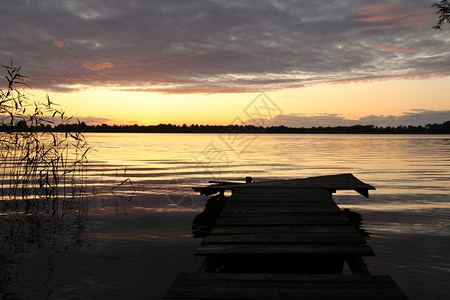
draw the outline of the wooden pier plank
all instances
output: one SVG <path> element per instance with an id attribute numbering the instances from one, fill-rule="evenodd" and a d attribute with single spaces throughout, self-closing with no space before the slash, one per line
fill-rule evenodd
<path id="1" fill-rule="evenodd" d="M 242 300 L 275 299 L 408 299 L 389 276 L 370 276 L 362 257 L 375 255 L 362 236 L 333 200 L 330 194 L 340 189 L 353 189 L 367 197 L 368 190 L 375 188 L 360 181 L 351 174 L 308 178 L 304 179 L 243 184 L 227 183 L 200 189 L 201 193 L 210 194 L 226 190 L 233 190 L 233 195 L 226 200 L 226 204 L 211 230 L 194 253 L 195 256 L 207 256 L 201 272 L 216 272 L 220 270 L 231 273 L 182 273 L 174 282 L 165 295 L 165 299 L 192 300 L 238 299 Z M 354 276 L 341 275 L 344 260 L 349 263 Z M 267 274 L 254 272 L 286 272 L 290 272 L 307 274 Z M 288 264 L 294 268 L 288 268 L 282 264 Z M 320 275 L 310 273 L 330 273 Z M 298 265 L 291 265 L 295 261 Z"/>
<path id="2" fill-rule="evenodd" d="M 270 203 L 277 205 L 300 205 L 298 206 L 305 205 L 331 205 L 328 200 L 301 199 L 301 200 L 293 198 L 289 199 L 289 198 L 282 199 L 270 198 L 248 198 L 244 201 L 239 199 L 240 200 L 231 199 L 227 201 L 227 204 L 234 205 L 263 205 Z"/>
<path id="3" fill-rule="evenodd" d="M 314 199 L 330 199 L 331 195 L 326 189 L 322 188 L 323 189 L 316 188 L 312 189 L 308 188 L 301 188 L 293 187 L 289 188 L 285 187 L 248 187 L 236 188 L 233 193 L 238 199 L 246 197 L 275 198 L 293 198 L 300 199 L 308 197 Z"/>
<path id="4" fill-rule="evenodd" d="M 241 194 L 241 197 L 230 197 L 227 202 L 231 204 L 236 203 L 243 203 L 252 202 L 250 203 L 258 202 L 265 203 L 263 202 L 279 203 L 283 202 L 284 203 L 288 203 L 288 202 L 292 204 L 296 203 L 301 204 L 305 203 L 314 204 L 321 205 L 319 204 L 324 204 L 329 202 L 329 199 L 320 198 L 304 197 L 303 198 L 297 197 L 287 197 L 283 198 L 271 197 L 247 197 L 243 198 Z"/>
<path id="5" fill-rule="evenodd" d="M 290 213 L 313 212 L 333 212 L 338 213 L 341 211 L 338 207 L 325 205 L 324 206 L 318 205 L 305 205 L 301 206 L 295 205 L 272 205 L 274 206 L 266 205 L 257 205 L 253 206 L 245 205 L 227 205 L 223 209 L 221 215 L 238 214 L 252 214 L 259 213 L 257 214 L 278 213 Z"/>
<path id="6" fill-rule="evenodd" d="M 216 221 L 215 225 L 220 226 L 247 226 L 262 225 L 260 226 L 269 225 L 348 225 L 352 224 L 343 213 L 335 213 L 331 212 L 327 213 L 318 213 L 312 212 L 310 213 L 284 213 L 262 214 L 247 214 L 221 215 Z"/>
<path id="7" fill-rule="evenodd" d="M 201 194 L 210 195 L 226 190 L 231 190 L 247 188 L 282 188 L 284 187 L 289 188 L 293 187 L 302 188 L 323 188 L 330 191 L 343 190 L 354 190 L 366 197 L 368 197 L 368 190 L 375 190 L 374 187 L 361 181 L 351 174 L 346 172 L 346 174 L 342 174 L 322 176 L 317 176 L 306 178 L 287 180 L 273 180 L 269 181 L 240 184 L 218 184 L 200 188 L 194 188 L 194 190 L 199 191 Z"/>
<path id="8" fill-rule="evenodd" d="M 245 185 L 241 186 L 235 188 L 235 192 L 241 195 L 246 194 L 252 194 L 259 195 L 257 194 L 272 195 L 276 195 L 285 194 L 283 195 L 297 194 L 299 190 L 302 190 L 302 194 L 306 194 L 316 196 L 330 196 L 330 194 L 326 188 L 320 187 L 315 188 L 288 186 L 290 185 L 278 186 L 265 186 L 261 184 L 253 184 L 249 185 Z"/>
<path id="9" fill-rule="evenodd" d="M 331 194 L 325 189 L 319 188 L 277 187 L 257 187 L 251 186 L 236 188 L 228 199 L 210 234 L 204 238 L 202 243 L 194 254 L 207 256 L 237 254 L 283 254 L 366 256 L 374 255 L 369 246 L 365 244 L 365 239 L 355 229 L 347 218 L 332 199 Z"/>
<path id="10" fill-rule="evenodd" d="M 234 191 L 232 196 L 227 199 L 227 204 L 234 204 L 255 203 L 253 202 L 263 203 L 267 202 L 282 205 L 290 203 L 292 204 L 296 203 L 300 204 L 323 205 L 327 204 L 337 206 L 332 199 L 331 195 L 324 189 L 312 189 L 292 188 L 288 190 L 284 188 L 281 189 L 275 188 L 262 189 L 250 188 L 244 189 L 237 189 Z"/>
<path id="11" fill-rule="evenodd" d="M 260 217 L 266 218 L 268 217 L 282 219 L 290 218 L 311 219 L 337 219 L 348 220 L 348 218 L 340 211 L 326 212 L 307 212 L 303 211 L 295 212 L 283 212 L 269 211 L 263 214 L 258 212 L 254 213 L 250 212 L 246 213 L 234 213 L 220 214 L 220 218 L 241 218 Z"/>
<path id="12" fill-rule="evenodd" d="M 308 233 L 286 234 L 270 234 L 266 233 L 260 234 L 236 234 L 223 236 L 219 235 L 208 235 L 202 240 L 202 244 L 257 244 L 261 245 L 268 244 L 274 244 L 278 245 L 287 244 L 344 244 L 342 243 L 351 244 L 366 244 L 365 240 L 361 235 L 356 232 L 350 233 L 346 232 L 342 233 L 334 233 L 324 232 L 322 233 Z"/>
<path id="13" fill-rule="evenodd" d="M 316 255 L 343 255 L 347 256 L 351 255 L 360 256 L 373 256 L 375 255 L 372 249 L 367 244 L 316 244 L 276 245 L 263 245 L 265 246 L 248 244 L 232 244 L 210 245 L 201 244 L 195 251 L 194 255 L 198 256 L 215 255 L 244 254 L 293 254 Z"/>
<path id="14" fill-rule="evenodd" d="M 340 208 L 336 203 L 330 203 L 330 201 L 302 201 L 285 199 L 281 200 L 260 200 L 262 199 L 255 200 L 249 199 L 246 201 L 229 201 L 225 204 L 230 207 L 237 206 L 265 206 L 280 207 L 289 206 L 296 207 L 294 206 L 301 207 L 329 207 Z"/>
<path id="15" fill-rule="evenodd" d="M 290 198 L 288 197 L 284 198 L 266 197 L 268 198 L 260 197 L 246 197 L 245 200 L 241 198 L 229 198 L 227 203 L 232 204 L 240 204 L 244 205 L 247 203 L 251 204 L 251 205 L 259 203 L 263 204 L 266 203 L 272 203 L 280 205 L 286 204 L 295 205 L 331 205 L 328 199 L 298 198 L 293 198 L 295 197 Z"/>
<path id="16" fill-rule="evenodd" d="M 211 231 L 210 235 L 240 234 L 260 234 L 265 233 L 269 234 L 302 233 L 309 233 L 322 232 L 329 233 L 344 232 L 352 234 L 356 231 L 352 225 L 341 225 L 337 226 L 333 225 L 314 225 L 292 226 L 280 225 L 282 226 L 214 226 Z"/>
<path id="17" fill-rule="evenodd" d="M 239 299 L 243 300 L 270 299 L 387 299 L 407 299 L 392 279 L 387 276 L 371 276 L 363 275 L 353 276 L 329 275 L 270 274 L 213 273 L 181 273 L 174 282 L 165 295 L 164 299 Z"/>

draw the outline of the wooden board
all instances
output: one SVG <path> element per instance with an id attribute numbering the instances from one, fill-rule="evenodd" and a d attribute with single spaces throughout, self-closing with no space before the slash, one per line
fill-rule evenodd
<path id="1" fill-rule="evenodd" d="M 323 207 L 325 206 L 339 208 L 339 206 L 333 202 L 329 201 L 301 201 L 285 199 L 280 200 L 264 199 L 247 199 L 246 201 L 240 200 L 242 201 L 227 201 L 226 205 L 229 206 L 270 206 L 274 207 L 279 206 L 319 206 Z"/>
<path id="2" fill-rule="evenodd" d="M 218 273 L 182 273 L 175 280 L 163 298 L 168 299 L 238 299 L 242 300 L 275 299 L 369 299 L 381 299 L 385 300 L 396 299 L 408 299 L 389 276 L 378 276 L 362 275 L 354 276 L 332 275 L 306 275 L 292 274 Z"/>
<path id="3" fill-rule="evenodd" d="M 282 195 L 295 196 L 301 197 L 304 196 L 331 197 L 331 195 L 326 188 L 306 188 L 288 187 L 290 186 L 282 187 L 266 187 L 259 185 L 252 185 L 250 186 L 241 186 L 234 189 L 233 195 L 245 195 L 249 194 L 263 196 L 267 196 L 271 195 L 276 196 L 282 194 Z"/>
<path id="4" fill-rule="evenodd" d="M 343 213 L 336 213 L 332 212 L 326 213 L 306 212 L 304 213 L 290 213 L 256 214 L 240 214 L 220 216 L 215 223 L 215 226 L 240 226 L 238 225 L 247 226 L 258 225 L 262 226 L 269 225 L 339 225 L 352 224 Z"/>
<path id="5" fill-rule="evenodd" d="M 252 205 L 254 206 L 246 205 L 232 205 L 226 204 L 222 211 L 221 215 L 234 214 L 253 214 L 257 213 L 261 214 L 274 213 L 289 213 L 312 212 L 333 212 L 338 213 L 341 211 L 337 206 L 327 205 L 288 205 L 290 204 L 282 205 Z"/>
<path id="6" fill-rule="evenodd" d="M 326 255 L 355 255 L 360 256 L 373 255 L 373 251 L 366 245 L 365 240 L 355 229 L 347 217 L 338 207 L 327 190 L 319 188 L 271 187 L 238 187 L 227 201 L 219 217 L 216 221 L 209 235 L 205 237 L 194 255 L 258 254 L 272 255 L 285 254 Z"/>
<path id="7" fill-rule="evenodd" d="M 269 244 L 271 245 L 296 244 L 365 244 L 365 240 L 361 235 L 354 231 L 355 232 L 335 233 L 324 232 L 320 233 L 306 233 L 284 234 L 270 234 L 266 233 L 260 234 L 233 234 L 222 236 L 224 235 L 211 235 L 207 236 L 202 240 L 202 244 L 257 244 L 262 245 Z"/>
<path id="8" fill-rule="evenodd" d="M 227 199 L 227 203 L 251 203 L 258 202 L 265 203 L 263 202 L 280 203 L 289 203 L 294 204 L 298 203 L 300 205 L 304 203 L 315 204 L 324 204 L 332 202 L 332 199 L 316 198 L 310 196 L 301 198 L 297 197 L 282 197 L 284 198 L 276 197 L 259 197 L 253 196 L 243 197 L 242 195 L 238 198 L 230 197 L 232 198 Z"/>
<path id="9" fill-rule="evenodd" d="M 374 187 L 361 181 L 351 174 L 347 172 L 346 174 L 342 174 L 322 176 L 318 176 L 306 178 L 287 180 L 277 180 L 240 184 L 224 184 L 212 185 L 200 188 L 193 188 L 203 194 L 208 195 L 220 192 L 226 190 L 240 190 L 248 188 L 302 188 L 306 189 L 311 188 L 322 188 L 329 191 L 344 190 L 354 190 L 366 197 L 368 197 L 368 190 L 375 190 Z"/>
<path id="10" fill-rule="evenodd" d="M 240 201 L 234 200 L 232 201 L 227 199 L 226 204 L 229 206 L 238 206 L 243 205 L 247 206 L 249 205 L 256 206 L 260 205 L 261 206 L 265 206 L 269 205 L 274 206 L 286 205 L 293 206 L 327 206 L 340 207 L 332 201 L 326 201 L 304 200 L 300 201 L 293 199 L 294 200 L 288 199 L 247 199 L 245 200 L 238 200 Z"/>
<path id="11" fill-rule="evenodd" d="M 342 174 L 335 176 L 329 176 L 286 181 L 277 181 L 236 185 L 222 184 L 217 191 L 233 189 L 233 195 L 226 200 L 225 206 L 210 232 L 195 251 L 194 255 L 207 257 L 201 270 L 213 272 L 219 270 L 231 273 L 184 273 L 179 276 L 168 290 L 165 299 L 211 299 L 238 299 L 242 300 L 277 299 L 407 299 L 392 279 L 386 276 L 369 276 L 361 257 L 375 255 L 362 236 L 352 225 L 347 217 L 332 200 L 331 192 L 337 189 L 353 189 L 365 195 L 374 187 L 363 183 L 350 174 Z M 341 273 L 344 261 L 348 261 L 354 276 L 332 275 Z M 331 273 L 327 275 L 309 274 L 232 273 L 235 272 L 287 272 L 300 273 Z M 207 192 L 216 191 L 217 185 L 203 190 Z"/>
<path id="12" fill-rule="evenodd" d="M 375 254 L 369 246 L 365 244 L 316 244 L 294 245 L 253 245 L 249 244 L 241 245 L 226 244 L 222 245 L 208 245 L 202 244 L 195 250 L 194 255 L 198 256 L 213 255 L 240 254 L 291 254 L 314 255 L 344 255 L 367 256 L 374 256 Z"/>
<path id="13" fill-rule="evenodd" d="M 300 203 L 305 202 L 321 204 L 328 203 L 334 203 L 330 194 L 325 189 L 306 189 L 292 188 L 288 189 L 282 188 L 245 188 L 243 189 L 236 189 L 231 197 L 227 199 L 227 203 L 233 203 L 240 202 L 238 203 L 255 202 L 287 202 Z"/>
<path id="14" fill-rule="evenodd" d="M 269 234 L 304 233 L 313 233 L 317 232 L 332 233 L 354 233 L 355 231 L 354 227 L 350 225 L 342 225 L 338 226 L 332 225 L 316 225 L 290 226 L 283 225 L 279 226 L 214 226 L 210 233 L 212 235 L 239 234 L 260 234 L 265 233 Z"/>

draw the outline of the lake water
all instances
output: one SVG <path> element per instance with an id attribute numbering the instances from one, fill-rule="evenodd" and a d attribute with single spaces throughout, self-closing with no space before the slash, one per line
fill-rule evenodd
<path id="1" fill-rule="evenodd" d="M 161 299 L 165 291 L 179 272 L 196 271 L 202 262 L 202 258 L 193 258 L 193 252 L 200 241 L 191 237 L 191 220 L 202 210 L 207 199 L 194 193 L 189 187 L 207 185 L 208 180 L 243 180 L 247 175 L 257 180 L 299 178 L 320 175 L 350 173 L 377 188 L 367 199 L 353 192 L 338 192 L 334 197 L 341 208 L 349 208 L 361 214 L 364 220 L 364 227 L 372 236 L 367 240 L 377 256 L 366 260 L 372 274 L 390 275 L 411 299 L 444 299 L 450 292 L 450 136 L 394 135 L 313 135 L 216 134 L 96 134 L 86 136 L 94 151 L 90 153 L 87 174 L 87 195 L 79 202 L 62 201 L 55 215 L 54 204 L 14 213 L 4 208 L 1 216 L 0 291 L 4 299 Z"/>

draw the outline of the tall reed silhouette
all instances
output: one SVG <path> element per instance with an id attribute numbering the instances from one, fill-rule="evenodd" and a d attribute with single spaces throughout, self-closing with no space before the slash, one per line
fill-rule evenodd
<path id="1" fill-rule="evenodd" d="M 27 200 L 32 198 L 47 199 L 54 197 L 82 192 L 85 186 L 87 155 L 90 149 L 83 134 L 79 132 L 71 132 L 67 131 L 59 132 L 54 129 L 67 127 L 58 125 L 66 125 L 74 121 L 70 117 L 66 117 L 64 111 L 47 96 L 44 101 L 30 100 L 27 96 L 25 89 L 30 87 L 28 78 L 20 73 L 20 67 L 16 67 L 11 60 L 11 64 L 2 66 L 7 74 L 3 79 L 6 83 L 0 91 L 0 148 L 1 152 L 0 163 L 0 196 L 2 200 L 16 200 L 20 198 Z"/>

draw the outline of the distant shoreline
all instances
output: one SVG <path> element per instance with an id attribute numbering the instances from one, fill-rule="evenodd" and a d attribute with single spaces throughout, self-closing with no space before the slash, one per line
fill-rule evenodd
<path id="1" fill-rule="evenodd" d="M 372 125 L 362 125 L 344 126 L 326 127 L 322 126 L 306 128 L 302 127 L 298 128 L 283 126 L 274 126 L 266 127 L 250 125 L 182 125 L 163 124 L 145 126 L 133 125 L 109 125 L 105 124 L 99 125 L 88 125 L 83 122 L 72 124 L 60 125 L 53 127 L 49 125 L 33 127 L 21 126 L 0 126 L 0 132 L 16 132 L 20 131 L 25 132 L 29 131 L 38 132 L 82 132 L 141 133 L 208 133 L 231 134 L 450 134 L 450 120 L 440 124 L 432 124 L 413 126 L 380 127 Z"/>

